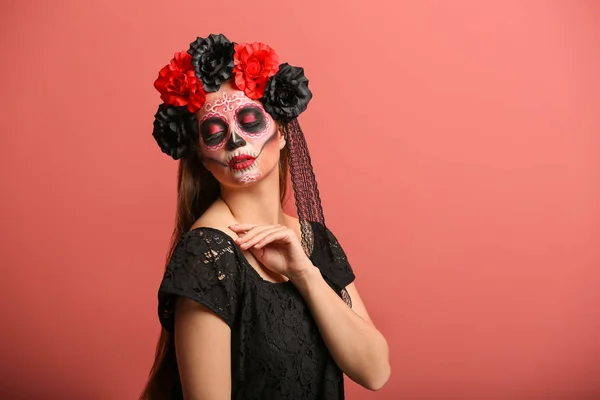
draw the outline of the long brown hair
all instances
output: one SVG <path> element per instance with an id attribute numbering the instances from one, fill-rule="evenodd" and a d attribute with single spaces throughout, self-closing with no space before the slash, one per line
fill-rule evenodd
<path id="1" fill-rule="evenodd" d="M 189 230 L 197 220 L 220 195 L 220 187 L 218 182 L 214 177 L 203 165 L 198 156 L 195 153 L 188 158 L 180 159 L 178 173 L 178 192 L 175 228 L 172 235 L 170 247 L 167 253 L 167 265 L 176 246 L 183 234 Z M 182 400 L 182 393 L 174 345 L 174 336 L 162 328 L 156 349 L 154 362 L 149 374 L 149 378 L 139 400 Z M 288 149 L 287 145 L 280 151 L 279 170 L 279 182 L 281 203 L 284 204 L 287 193 L 288 161 Z"/>

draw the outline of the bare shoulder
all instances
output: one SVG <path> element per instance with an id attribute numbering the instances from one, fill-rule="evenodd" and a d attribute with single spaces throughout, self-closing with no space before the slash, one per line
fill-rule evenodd
<path id="1" fill-rule="evenodd" d="M 202 227 L 212 228 L 220 230 L 232 237 L 237 239 L 237 235 L 229 229 L 229 226 L 237 222 L 224 202 L 218 200 L 213 203 L 193 225 L 190 229 L 194 229 Z"/>

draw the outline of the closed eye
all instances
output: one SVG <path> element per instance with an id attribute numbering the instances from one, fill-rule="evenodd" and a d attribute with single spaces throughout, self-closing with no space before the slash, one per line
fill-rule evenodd
<path id="1" fill-rule="evenodd" d="M 206 144 L 212 146 L 218 144 L 223 140 L 226 135 L 228 131 L 228 124 L 223 120 L 219 118 L 210 118 L 203 122 L 200 128 L 200 132 L 203 139 Z"/>
<path id="2" fill-rule="evenodd" d="M 240 128 L 249 133 L 258 133 L 262 131 L 266 128 L 267 124 L 267 120 L 265 115 L 263 111 L 258 107 L 254 106 L 248 106 L 241 109 L 237 112 L 236 119 L 238 124 Z"/>
<path id="3" fill-rule="evenodd" d="M 246 128 L 251 128 L 256 127 L 262 124 L 261 123 L 260 121 L 253 121 L 251 122 L 244 122 L 243 121 L 242 126 Z"/>
<path id="4" fill-rule="evenodd" d="M 244 115 L 240 118 L 239 118 L 241 123 L 244 124 L 251 124 L 257 122 L 259 122 L 253 112 L 247 112 L 242 114 Z"/>

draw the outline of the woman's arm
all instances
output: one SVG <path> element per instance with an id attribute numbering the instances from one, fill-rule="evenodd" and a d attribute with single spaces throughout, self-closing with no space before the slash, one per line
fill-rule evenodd
<path id="1" fill-rule="evenodd" d="M 293 279 L 294 284 L 302 295 L 309 306 L 323 338 L 329 350 L 339 367 L 354 381 L 366 388 L 372 390 L 378 390 L 383 387 L 390 377 L 389 350 L 386 340 L 373 324 L 369 316 L 354 284 L 348 285 L 346 289 L 352 300 L 352 309 L 335 293 L 323 278 L 318 268 L 311 264 L 306 273 Z"/>
<path id="2" fill-rule="evenodd" d="M 240 236 L 236 241 L 242 249 L 247 249 L 264 265 L 272 271 L 288 277 L 297 288 L 309 306 L 327 346 L 338 366 L 354 381 L 371 390 L 377 390 L 384 386 L 390 376 L 389 353 L 387 342 L 381 333 L 374 327 L 353 283 L 346 288 L 352 299 L 353 309 L 349 308 L 346 304 L 331 288 L 322 276 L 320 270 L 314 266 L 302 247 L 299 237 L 294 230 L 286 226 L 276 225 L 239 224 L 228 227 Z"/>
<path id="3" fill-rule="evenodd" d="M 229 400 L 231 396 L 231 352 L 230 343 L 231 331 L 226 322 L 202 305 L 189 299 L 182 297 L 177 301 L 175 324 L 175 344 L 177 360 L 184 400 Z"/>

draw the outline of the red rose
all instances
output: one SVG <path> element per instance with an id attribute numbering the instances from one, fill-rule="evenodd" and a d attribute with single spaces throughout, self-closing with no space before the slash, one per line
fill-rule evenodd
<path id="1" fill-rule="evenodd" d="M 279 60 L 277 55 L 269 46 L 262 43 L 253 43 L 249 44 L 235 44 L 234 65 L 235 83 L 237 87 L 245 92 L 246 96 L 252 99 L 258 99 L 262 97 L 269 78 L 275 75 L 279 68 Z"/>
<path id="2" fill-rule="evenodd" d="M 199 110 L 206 101 L 206 97 L 201 83 L 196 76 L 192 64 L 192 56 L 185 51 L 183 51 L 175 54 L 171 62 L 159 71 L 159 76 L 154 83 L 155 88 L 160 92 L 161 98 L 165 104 L 176 106 L 187 106 L 188 110 L 193 113 Z"/>

